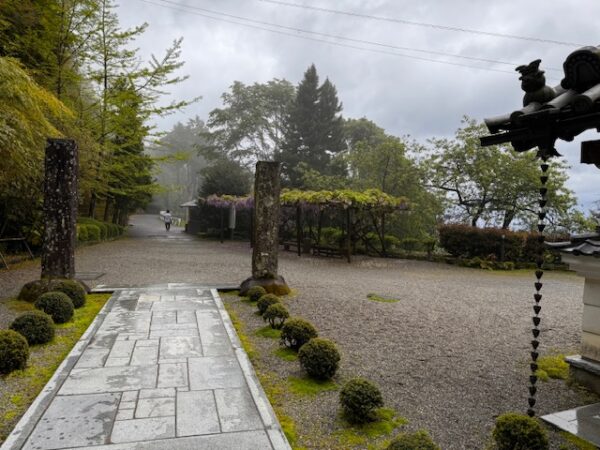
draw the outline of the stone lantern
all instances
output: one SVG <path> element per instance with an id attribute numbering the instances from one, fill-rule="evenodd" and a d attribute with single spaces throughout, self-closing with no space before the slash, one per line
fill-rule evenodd
<path id="1" fill-rule="evenodd" d="M 573 236 L 569 242 L 547 243 L 548 246 L 561 251 L 563 261 L 569 264 L 570 268 L 585 278 L 583 301 L 582 336 L 581 355 L 568 356 L 567 361 L 570 365 L 571 376 L 579 383 L 600 394 L 600 225 L 594 233 Z"/>

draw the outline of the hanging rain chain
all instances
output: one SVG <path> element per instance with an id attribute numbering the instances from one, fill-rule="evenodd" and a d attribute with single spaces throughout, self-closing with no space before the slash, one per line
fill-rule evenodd
<path id="1" fill-rule="evenodd" d="M 538 252 L 536 260 L 536 269 L 535 274 L 536 278 L 534 299 L 535 303 L 533 307 L 534 315 L 532 318 L 533 326 L 532 330 L 533 340 L 530 342 L 532 347 L 530 368 L 531 370 L 528 402 L 529 406 L 527 413 L 530 417 L 535 416 L 536 393 L 537 389 L 536 384 L 538 380 L 537 372 L 538 368 L 537 360 L 539 356 L 538 349 L 540 343 L 538 338 L 540 334 L 540 325 L 541 319 L 539 315 L 541 308 L 540 303 L 542 299 L 541 291 L 543 284 L 541 280 L 544 273 L 543 269 L 544 257 L 544 247 L 545 237 L 544 233 L 547 207 L 547 187 L 549 163 L 547 163 L 549 156 L 542 156 L 542 162 L 540 166 L 542 172 L 540 178 L 541 183 L 538 216 L 538 229 L 539 233 L 538 242 Z"/>

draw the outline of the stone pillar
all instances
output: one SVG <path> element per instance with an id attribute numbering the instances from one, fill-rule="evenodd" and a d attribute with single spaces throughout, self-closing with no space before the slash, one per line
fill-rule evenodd
<path id="1" fill-rule="evenodd" d="M 280 212 L 280 162 L 259 161 L 256 166 L 254 196 L 253 231 L 254 242 L 252 260 L 252 277 L 243 282 L 240 288 L 240 294 L 244 295 L 251 286 L 258 285 L 263 286 L 268 292 L 281 295 L 289 293 L 289 288 L 282 277 L 278 275 L 278 255 L 279 241 L 278 236 Z"/>
<path id="2" fill-rule="evenodd" d="M 600 394 L 600 258 L 589 256 L 563 255 L 563 260 L 580 275 L 585 277 L 583 300 L 581 355 L 567 357 L 571 370 L 571 374 L 577 382 L 586 386 Z"/>
<path id="3" fill-rule="evenodd" d="M 78 148 L 75 141 L 64 139 L 48 139 L 45 152 L 44 204 L 43 209 L 45 226 L 41 262 L 42 278 L 73 278 L 75 274 L 74 250 L 76 241 L 76 223 L 78 202 L 77 189 L 78 165 Z"/>

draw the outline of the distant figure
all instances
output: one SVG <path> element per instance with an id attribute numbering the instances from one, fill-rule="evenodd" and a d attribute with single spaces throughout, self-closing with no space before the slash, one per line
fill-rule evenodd
<path id="1" fill-rule="evenodd" d="M 166 210 L 166 212 L 163 216 L 163 218 L 167 232 L 168 230 L 169 232 L 172 221 L 172 215 L 171 215 L 169 210 Z"/>

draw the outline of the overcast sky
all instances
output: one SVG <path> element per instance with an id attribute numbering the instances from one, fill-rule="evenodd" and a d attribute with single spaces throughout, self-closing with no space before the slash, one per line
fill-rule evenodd
<path id="1" fill-rule="evenodd" d="M 187 62 L 181 72 L 191 78 L 171 90 L 174 100 L 202 96 L 201 101 L 182 112 L 159 121 L 159 128 L 168 129 L 175 123 L 197 115 L 205 121 L 211 110 L 221 105 L 220 97 L 236 79 L 248 84 L 283 77 L 297 85 L 308 65 L 314 63 L 322 80 L 328 77 L 336 85 L 345 117 L 368 117 L 392 135 L 410 135 L 421 142 L 430 137 L 452 136 L 464 114 L 480 119 L 520 109 L 523 94 L 514 67 L 540 58 L 550 84 L 555 85 L 562 79 L 562 62 L 579 44 L 600 45 L 600 0 L 489 0 L 281 0 L 282 3 L 302 5 L 310 8 L 299 8 L 258 0 L 117 0 L 119 17 L 124 28 L 147 22 L 150 28 L 137 42 L 142 56 L 159 55 L 175 38 L 184 37 L 182 58 Z M 558 147 L 572 166 L 569 185 L 586 208 L 600 198 L 600 169 L 579 164 L 579 142 L 600 137 L 589 131 L 572 143 L 559 142 Z M 309 7 L 343 11 L 359 15 L 346 15 L 314 10 Z M 508 38 L 480 32 L 535 38 L 540 40 Z M 343 37 L 354 41 L 304 33 L 297 30 Z M 374 20 L 361 15 L 391 18 L 396 21 Z M 447 61 L 457 65 L 426 61 L 417 58 Z M 477 32 L 451 31 L 442 27 L 449 27 Z M 437 26 L 418 26 L 405 21 Z M 384 45 L 373 45 L 356 41 L 368 41 Z M 348 47 L 368 48 L 377 52 Z M 424 50 L 419 52 L 398 47 Z M 438 53 L 464 56 L 459 58 Z M 253 20 L 248 22 L 232 16 Z M 263 23 L 290 28 L 278 28 Z"/>

